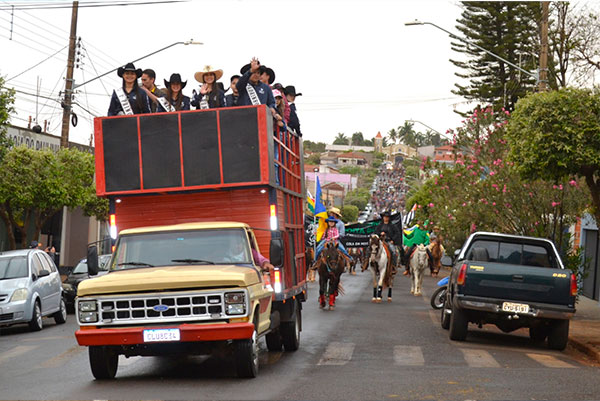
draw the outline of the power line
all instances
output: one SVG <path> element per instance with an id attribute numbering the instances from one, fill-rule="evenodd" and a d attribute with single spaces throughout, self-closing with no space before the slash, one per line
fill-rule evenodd
<path id="1" fill-rule="evenodd" d="M 67 48 L 69 46 L 64 46 L 64 47 L 33 66 L 14 76 L 4 81 L 6 82 L 11 81 L 11 80 L 20 76 L 45 62 L 46 61 L 52 58 Z"/>
<path id="2" fill-rule="evenodd" d="M 185 2 L 190 0 L 167 0 L 165 1 L 155 1 L 133 2 L 135 1 L 123 2 L 81 2 L 78 7 L 81 8 L 94 8 L 105 7 L 145 5 L 165 4 Z M 14 9 L 15 11 L 30 10 L 59 9 L 72 8 L 72 3 L 41 3 L 39 4 L 25 3 L 18 5 L 11 5 L 11 7 L 4 7 L 0 6 L 0 10 L 10 10 Z"/>
<path id="3" fill-rule="evenodd" d="M 12 26 L 15 26 L 20 28 L 31 34 L 35 35 L 47 41 L 59 46 L 62 46 L 64 42 L 60 43 L 38 32 L 36 32 L 29 28 L 19 24 L 15 23 L 12 21 L 1 16 L 0 15 L 0 19 L 3 20 L 8 23 Z M 32 41 L 35 41 L 27 37 L 23 37 L 23 38 Z M 14 29 L 13 31 L 13 35 L 15 33 Z M 27 22 L 29 21 L 23 20 Z M 34 24 L 29 23 L 32 25 Z"/>

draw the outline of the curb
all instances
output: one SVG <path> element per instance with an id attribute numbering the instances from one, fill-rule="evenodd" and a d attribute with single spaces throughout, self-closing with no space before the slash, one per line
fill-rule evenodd
<path id="1" fill-rule="evenodd" d="M 600 363 L 600 350 L 584 341 L 573 337 L 569 337 L 569 344 L 574 348 L 584 353 L 594 359 L 595 361 Z"/>

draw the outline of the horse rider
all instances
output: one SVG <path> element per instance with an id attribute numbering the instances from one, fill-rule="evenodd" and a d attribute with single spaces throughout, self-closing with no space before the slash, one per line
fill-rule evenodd
<path id="1" fill-rule="evenodd" d="M 381 236 L 385 235 L 384 237 L 392 254 L 392 260 L 395 262 L 392 265 L 394 269 L 398 263 L 398 257 L 399 253 L 396 244 L 400 244 L 400 253 L 404 252 L 403 251 L 402 246 L 402 237 L 399 229 L 390 221 L 391 217 L 391 213 L 388 211 L 384 211 L 382 214 L 382 222 L 376 227 L 374 232 Z"/>
<path id="2" fill-rule="evenodd" d="M 341 238 L 345 236 L 345 226 L 342 220 L 341 212 L 339 208 L 335 207 L 331 207 L 329 210 L 329 217 L 331 217 L 337 219 L 336 228 L 337 228 L 339 233 L 339 237 Z"/>
<path id="3" fill-rule="evenodd" d="M 334 241 L 338 243 L 338 248 L 349 260 L 350 256 L 344 246 L 339 240 L 339 232 L 336 226 L 337 226 L 338 220 L 334 217 L 329 217 L 325 220 L 328 226 L 326 230 L 322 239 L 317 246 L 315 255 L 314 260 L 317 261 L 321 252 L 322 252 L 325 245 L 328 241 Z"/>
<path id="4" fill-rule="evenodd" d="M 412 232 L 410 238 L 404 241 L 407 246 L 409 246 L 408 250 L 405 253 L 405 265 L 406 269 L 403 275 L 409 275 L 409 268 L 410 259 L 417 246 L 421 244 L 424 245 L 428 256 L 428 265 L 431 272 L 433 273 L 433 257 L 430 250 L 428 246 L 430 243 L 430 235 L 426 228 L 428 222 L 426 221 L 424 225 L 423 225 L 425 229 L 421 229 L 420 225 L 416 224 L 410 231 Z"/>

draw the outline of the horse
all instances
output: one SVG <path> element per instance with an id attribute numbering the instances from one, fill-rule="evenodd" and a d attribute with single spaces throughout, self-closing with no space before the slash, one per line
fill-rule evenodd
<path id="1" fill-rule="evenodd" d="M 411 281 L 411 289 L 410 293 L 420 297 L 424 271 L 428 264 L 428 257 L 426 249 L 423 244 L 419 244 L 413 253 L 410 257 L 410 261 L 409 263 L 410 267 Z"/>
<path id="2" fill-rule="evenodd" d="M 430 250 L 432 257 L 432 262 L 433 270 L 431 274 L 435 277 L 439 272 L 441 268 L 441 259 L 443 255 L 443 247 L 441 241 L 438 236 L 432 243 Z"/>
<path id="3" fill-rule="evenodd" d="M 338 248 L 337 242 L 329 241 L 325 244 L 318 263 L 317 263 L 319 274 L 319 308 L 325 308 L 326 304 L 326 295 L 329 299 L 329 310 L 334 310 L 336 297 L 338 294 L 338 288 L 340 284 L 340 278 L 345 269 L 346 260 L 343 254 Z"/>
<path id="4" fill-rule="evenodd" d="M 388 296 L 387 301 L 392 302 L 393 270 L 391 259 L 391 253 L 383 237 L 373 234 L 369 240 L 368 251 L 368 262 L 361 267 L 363 271 L 370 267 L 373 277 L 373 295 L 372 302 L 381 303 L 382 299 L 382 292 L 384 287 L 388 287 Z"/>
<path id="5" fill-rule="evenodd" d="M 316 269 L 313 268 L 314 252 L 314 248 L 312 247 L 306 247 L 305 254 L 306 267 L 307 275 L 307 281 L 310 282 L 314 282 L 315 280 L 316 272 L 315 274 Z"/>
<path id="6" fill-rule="evenodd" d="M 351 257 L 349 269 L 348 273 L 352 275 L 356 275 L 356 266 L 359 261 L 361 257 L 361 248 L 357 248 L 353 247 L 355 248 L 349 248 L 348 250 Z"/>

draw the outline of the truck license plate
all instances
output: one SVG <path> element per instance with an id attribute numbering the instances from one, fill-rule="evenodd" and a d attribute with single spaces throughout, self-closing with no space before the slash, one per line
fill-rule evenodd
<path id="1" fill-rule="evenodd" d="M 504 302 L 502 305 L 502 310 L 506 312 L 519 313 L 528 313 L 529 311 L 529 305 L 525 304 L 514 303 L 508 302 Z"/>
<path id="2" fill-rule="evenodd" d="M 149 329 L 143 331 L 144 342 L 159 342 L 180 341 L 180 333 L 179 329 Z"/>

